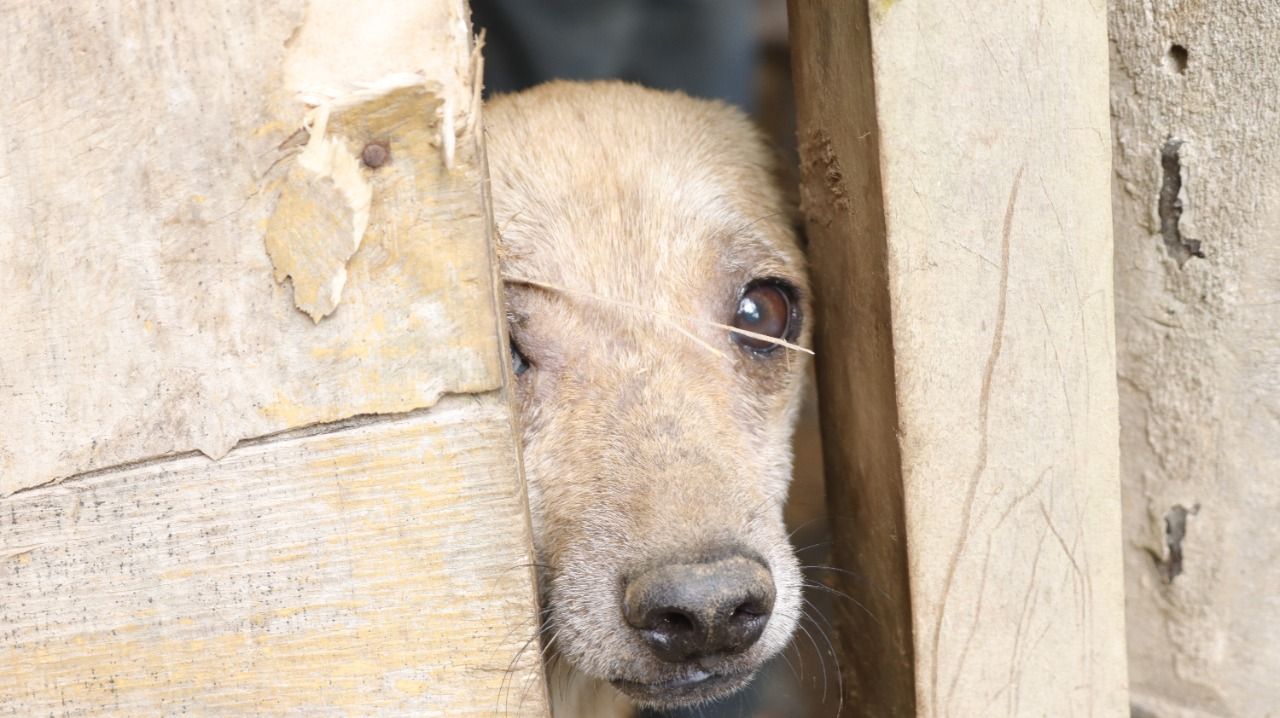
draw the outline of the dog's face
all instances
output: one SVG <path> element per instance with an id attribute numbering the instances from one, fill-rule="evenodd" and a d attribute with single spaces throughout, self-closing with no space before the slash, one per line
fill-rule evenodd
<path id="1" fill-rule="evenodd" d="M 765 660 L 786 647 L 801 612 L 800 574 L 783 525 L 782 510 L 791 471 L 790 440 L 806 363 L 804 353 L 715 325 L 728 325 L 808 346 L 808 284 L 787 209 L 770 173 L 771 157 L 746 119 L 727 106 L 617 83 L 556 83 L 492 101 L 486 109 L 488 151 L 523 430 L 524 454 L 550 649 L 579 672 L 609 682 L 643 705 L 673 707 L 711 700 L 738 690 Z"/>

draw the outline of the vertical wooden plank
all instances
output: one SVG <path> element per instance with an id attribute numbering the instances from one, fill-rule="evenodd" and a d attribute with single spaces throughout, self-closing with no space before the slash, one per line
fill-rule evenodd
<path id="1" fill-rule="evenodd" d="M 838 558 L 852 573 L 840 586 L 869 610 L 845 607 L 841 639 L 850 701 L 863 715 L 1120 715 L 1127 711 L 1119 525 L 1117 422 L 1112 305 L 1105 5 L 983 1 L 958 5 L 874 0 L 827 3 L 791 0 L 804 196 L 821 318 L 818 367 Z"/>
<path id="2" fill-rule="evenodd" d="M 1280 523 L 1280 331 L 1280 160 L 1280 73 L 1280 4 L 1237 1 L 1214 3 L 1120 0 L 1110 3 L 1115 182 L 1112 191 L 1116 241 L 1117 325 L 1129 650 L 1135 716 L 1267 716 L 1280 711 Z"/>
<path id="3" fill-rule="evenodd" d="M 899 425 L 895 377 L 884 206 L 873 84 L 871 46 L 866 40 L 868 15 L 864 3 L 852 2 L 833 5 L 789 3 L 802 170 L 802 206 L 805 212 L 814 285 L 816 363 L 830 521 L 834 535 L 833 558 L 837 565 L 854 573 L 851 581 L 831 576 L 853 600 L 836 602 L 847 705 L 865 715 L 914 716 L 915 686 L 901 455 L 897 435 Z"/>

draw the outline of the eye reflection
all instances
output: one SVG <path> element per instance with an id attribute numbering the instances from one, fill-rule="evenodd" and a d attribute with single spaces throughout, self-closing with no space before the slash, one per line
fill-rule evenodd
<path id="1" fill-rule="evenodd" d="M 774 280 L 760 280 L 749 285 L 741 296 L 732 324 L 735 328 L 774 338 L 787 340 L 791 339 L 795 329 L 793 295 L 789 288 Z M 758 353 L 767 353 L 777 348 L 777 344 L 764 339 L 734 333 L 733 338 L 740 345 Z"/>
<path id="2" fill-rule="evenodd" d="M 530 364 L 513 339 L 510 339 L 510 350 L 512 369 L 515 376 L 520 377 L 524 375 L 530 368 Z"/>

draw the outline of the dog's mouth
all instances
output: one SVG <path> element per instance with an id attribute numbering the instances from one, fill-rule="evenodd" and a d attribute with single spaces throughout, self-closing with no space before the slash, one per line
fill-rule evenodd
<path id="1" fill-rule="evenodd" d="M 753 671 L 729 673 L 713 673 L 694 667 L 676 678 L 659 682 L 643 682 L 624 680 L 611 680 L 613 686 L 641 704 L 661 708 L 674 708 L 717 699 L 733 694 L 745 686 L 752 679 Z"/>

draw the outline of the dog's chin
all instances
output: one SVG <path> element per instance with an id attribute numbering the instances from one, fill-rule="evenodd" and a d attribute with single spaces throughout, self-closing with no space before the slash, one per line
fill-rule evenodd
<path id="1" fill-rule="evenodd" d="M 669 710 L 694 706 L 725 698 L 745 688 L 756 671 L 748 671 L 733 673 L 713 673 L 691 666 L 676 678 L 650 683 L 625 680 L 614 680 L 610 683 L 641 707 L 663 710 Z"/>

